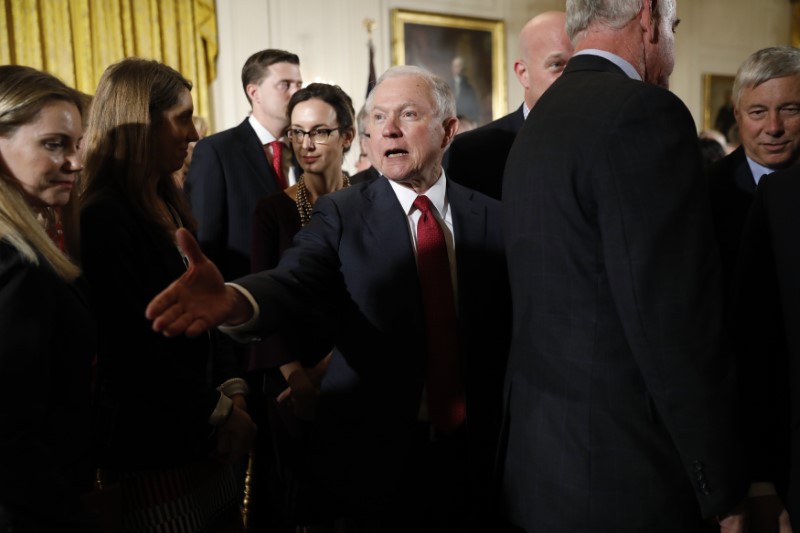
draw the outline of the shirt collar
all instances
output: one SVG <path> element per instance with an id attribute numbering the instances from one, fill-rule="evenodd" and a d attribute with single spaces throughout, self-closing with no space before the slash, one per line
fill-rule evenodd
<path id="1" fill-rule="evenodd" d="M 249 123 L 254 130 L 259 139 L 262 145 L 268 144 L 273 141 L 277 140 L 265 127 L 261 125 L 255 117 L 251 114 L 248 118 Z"/>
<path id="2" fill-rule="evenodd" d="M 604 58 L 610 61 L 620 68 L 629 78 L 640 81 L 642 80 L 641 76 L 631 64 L 623 58 L 605 50 L 595 49 L 584 49 L 574 54 L 573 57 L 581 55 L 592 55 Z"/>
<path id="3" fill-rule="evenodd" d="M 443 169 L 440 178 L 424 193 L 437 210 L 441 218 L 444 219 L 446 212 L 445 196 L 446 190 L 446 180 L 444 171 Z M 387 178 L 398 199 L 406 215 L 410 215 L 413 209 L 413 203 L 418 195 L 414 190 L 397 183 Z"/>
<path id="4" fill-rule="evenodd" d="M 530 108 L 528 107 L 526 102 L 523 101 L 523 105 L 522 109 L 523 113 L 523 118 L 526 120 L 530 112 Z"/>
<path id="5" fill-rule="evenodd" d="M 756 162 L 746 155 L 747 162 L 756 185 L 758 185 L 759 181 L 764 174 L 770 174 L 775 171 Z"/>

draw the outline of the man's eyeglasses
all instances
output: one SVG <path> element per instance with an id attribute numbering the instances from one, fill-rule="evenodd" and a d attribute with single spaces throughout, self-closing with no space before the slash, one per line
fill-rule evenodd
<path id="1" fill-rule="evenodd" d="M 297 128 L 291 128 L 287 131 L 287 135 L 290 141 L 296 144 L 302 144 L 303 141 L 306 135 L 310 138 L 311 142 L 315 144 L 324 144 L 328 141 L 331 134 L 332 133 L 341 129 L 342 128 L 336 128 L 319 128 L 307 131 Z"/>

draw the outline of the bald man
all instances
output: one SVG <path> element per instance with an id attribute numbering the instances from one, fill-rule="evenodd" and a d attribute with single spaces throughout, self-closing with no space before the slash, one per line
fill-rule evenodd
<path id="1" fill-rule="evenodd" d="M 460 183 L 497 199 L 501 198 L 503 172 L 507 156 L 516 136 L 529 112 L 542 94 L 560 75 L 573 53 L 573 47 L 565 32 L 565 13 L 552 11 L 540 14 L 528 21 L 521 31 L 519 37 L 519 57 L 513 65 L 518 80 L 524 91 L 524 103 L 513 112 L 484 126 L 457 136 L 446 154 L 443 164 L 448 177 Z"/>

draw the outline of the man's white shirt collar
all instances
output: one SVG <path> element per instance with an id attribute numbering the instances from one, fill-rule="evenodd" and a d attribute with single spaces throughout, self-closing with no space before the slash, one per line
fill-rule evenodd
<path id="1" fill-rule="evenodd" d="M 446 214 L 446 204 L 445 200 L 446 186 L 446 180 L 444 171 L 443 169 L 438 180 L 424 193 L 437 210 L 441 218 L 444 219 Z M 392 179 L 384 178 L 388 180 L 398 199 L 406 215 L 412 214 L 413 204 L 418 195 L 414 190 L 390 180 Z"/>
<path id="2" fill-rule="evenodd" d="M 268 144 L 276 140 L 277 140 L 268 130 L 259 123 L 257 119 L 251 114 L 248 118 L 249 123 L 256 133 L 262 145 Z"/>
<path id="3" fill-rule="evenodd" d="M 774 170 L 759 164 L 746 155 L 746 159 L 750 170 L 756 184 L 758 186 L 759 181 L 763 175 L 767 174 L 771 174 Z"/>
<path id="4" fill-rule="evenodd" d="M 610 61 L 623 70 L 626 75 L 632 79 L 640 81 L 642 80 L 641 76 L 631 64 L 623 58 L 605 50 L 595 49 L 584 49 L 574 54 L 573 57 L 581 55 L 592 55 L 602 57 Z"/>

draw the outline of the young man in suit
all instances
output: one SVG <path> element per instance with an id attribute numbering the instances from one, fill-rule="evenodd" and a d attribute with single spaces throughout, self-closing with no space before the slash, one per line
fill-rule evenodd
<path id="1" fill-rule="evenodd" d="M 560 75 L 574 50 L 565 30 L 565 14 L 561 12 L 545 12 L 531 19 L 523 28 L 519 36 L 519 57 L 513 66 L 517 77 L 524 90 L 524 102 L 517 110 L 484 126 L 457 136 L 445 155 L 444 166 L 450 179 L 497 199 L 501 198 L 503 173 L 508 153 L 524 120 L 541 95 Z"/>
<path id="2" fill-rule="evenodd" d="M 508 157 L 504 187 L 505 239 L 513 299 L 514 335 L 508 366 L 502 503 L 511 522 L 527 531 L 704 532 L 707 519 L 717 519 L 726 527 L 743 519 L 731 514 L 745 493 L 736 422 L 736 376 L 731 360 L 718 350 L 721 314 L 717 257 L 693 118 L 683 103 L 666 89 L 674 62 L 675 0 L 567 0 L 567 30 L 577 50 L 564 71 L 533 107 Z"/>
<path id="3" fill-rule="evenodd" d="M 203 250 L 219 267 L 226 279 L 234 279 L 250 272 L 251 230 L 253 212 L 258 201 L 267 194 L 280 191 L 287 187 L 292 179 L 291 150 L 286 145 L 277 146 L 273 142 L 280 141 L 288 121 L 286 114 L 289 99 L 302 85 L 298 56 L 282 50 L 266 49 L 249 56 L 242 69 L 242 84 L 253 111 L 240 125 L 205 138 L 196 144 L 185 188 L 189 196 L 193 212 L 199 222 L 198 239 Z M 279 177 L 277 166 L 281 168 Z"/>
<path id="4" fill-rule="evenodd" d="M 507 280 L 503 253 L 500 203 L 448 180 L 441 166 L 442 155 L 457 129 L 454 96 L 445 81 L 417 67 L 397 66 L 383 74 L 368 98 L 370 154 L 382 177 L 325 196 L 317 202 L 311 222 L 297 235 L 295 247 L 287 252 L 276 270 L 255 274 L 224 286 L 218 270 L 200 254 L 186 232 L 178 236 L 191 261 L 188 273 L 152 302 L 147 312 L 157 330 L 173 335 L 185 332 L 191 335 L 222 323 L 238 324 L 237 333 L 266 333 L 300 322 L 311 332 L 319 315 L 336 325 L 334 352 L 321 386 L 317 414 L 323 458 L 320 467 L 334 513 L 342 516 L 353 531 L 490 531 L 486 518 L 498 429 L 502 381 L 510 330 Z M 429 260 L 436 255 L 436 269 Z"/>
<path id="5" fill-rule="evenodd" d="M 734 271 L 744 224 L 761 177 L 778 169 L 794 166 L 800 161 L 800 50 L 789 45 L 762 49 L 749 56 L 741 66 L 735 78 L 733 91 L 734 113 L 739 128 L 742 144 L 734 152 L 713 164 L 708 170 L 713 216 L 721 253 L 725 291 L 723 298 L 728 298 L 731 277 Z"/>
<path id="6" fill-rule="evenodd" d="M 242 85 L 252 109 L 251 115 L 238 126 L 205 138 L 195 146 L 185 188 L 190 199 L 192 210 L 199 224 L 197 236 L 203 250 L 219 267 L 225 279 L 233 279 L 251 273 L 252 219 L 258 201 L 266 195 L 283 190 L 294 177 L 291 170 L 291 149 L 280 141 L 288 124 L 287 107 L 290 98 L 302 85 L 298 56 L 282 50 L 266 49 L 251 55 L 242 68 Z M 251 393 L 249 412 L 261 429 L 254 445 L 254 459 L 251 463 L 251 504 L 248 510 L 248 523 L 252 531 L 280 530 L 284 506 L 280 498 L 266 499 L 268 495 L 279 491 L 278 476 L 274 475 L 274 454 L 270 447 L 270 432 L 267 426 L 267 403 L 273 400 L 262 393 L 269 387 L 264 383 L 264 374 L 255 360 L 248 360 L 249 350 L 247 346 L 234 344 L 233 349 L 247 375 Z"/>

